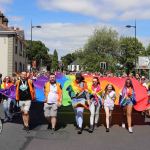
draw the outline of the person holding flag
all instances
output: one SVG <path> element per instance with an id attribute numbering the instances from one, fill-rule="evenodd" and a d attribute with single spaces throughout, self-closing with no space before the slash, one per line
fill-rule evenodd
<path id="1" fill-rule="evenodd" d="M 98 77 L 93 77 L 92 85 L 90 89 L 91 93 L 90 94 L 90 100 L 89 104 L 90 103 L 89 107 L 90 113 L 90 125 L 89 132 L 92 133 L 94 129 L 94 127 L 98 127 L 99 115 L 100 108 L 102 105 L 102 97 L 101 99 L 102 90 L 100 86 L 100 82 Z"/>
<path id="2" fill-rule="evenodd" d="M 28 133 L 29 131 L 29 112 L 31 105 L 31 101 L 35 100 L 35 90 L 32 80 L 31 80 L 27 78 L 27 74 L 26 72 L 22 72 L 20 78 L 20 80 L 16 81 L 16 100 L 19 105 L 20 109 L 21 107 L 22 116 L 24 127 L 23 129 L 27 131 Z"/>
<path id="3" fill-rule="evenodd" d="M 130 78 L 127 78 L 125 82 L 124 88 L 123 89 L 121 93 L 119 102 L 121 107 L 122 107 L 124 112 L 126 112 L 127 119 L 128 129 L 129 133 L 133 133 L 132 124 L 132 115 L 133 105 L 137 104 L 136 103 L 136 99 L 135 92 L 132 81 Z M 124 114 L 123 112 L 123 117 L 122 128 L 125 128 L 125 125 Z"/>
<path id="4" fill-rule="evenodd" d="M 89 101 L 89 96 L 87 84 L 84 80 L 84 78 L 81 73 L 77 73 L 75 77 L 75 79 L 71 85 L 66 88 L 68 89 L 65 89 L 69 92 L 68 93 L 72 100 L 72 105 L 74 109 L 76 122 L 78 130 L 77 132 L 78 134 L 82 134 L 83 116 L 84 108 L 88 109 L 88 106 L 86 104 L 87 101 Z"/>
<path id="5" fill-rule="evenodd" d="M 45 97 L 44 110 L 44 114 L 46 118 L 47 119 L 49 124 L 51 123 L 52 125 L 52 133 L 54 133 L 56 128 L 57 116 L 57 112 L 58 108 L 62 105 L 62 89 L 61 85 L 57 82 L 56 83 L 56 78 L 55 74 L 51 73 L 49 79 L 49 81 L 45 83 L 44 89 Z"/>

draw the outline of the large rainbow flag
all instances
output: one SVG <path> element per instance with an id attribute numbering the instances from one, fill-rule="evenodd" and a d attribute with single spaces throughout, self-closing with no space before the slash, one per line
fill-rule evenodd
<path id="1" fill-rule="evenodd" d="M 141 85 L 135 78 L 130 79 L 132 80 L 135 91 L 136 97 L 136 105 L 134 106 L 135 110 L 140 111 L 141 111 L 145 110 L 150 107 L 150 104 L 148 104 L 148 96 L 146 88 Z M 75 79 L 75 76 L 73 75 L 64 75 L 60 73 L 57 73 L 56 78 L 58 83 L 59 82 L 61 84 L 63 91 L 63 100 L 62 102 L 63 106 L 69 106 L 71 103 L 71 99 L 69 95 L 67 90 L 66 90 L 69 85 L 74 85 L 72 84 Z M 122 90 L 123 89 L 126 78 L 116 77 L 99 77 L 102 90 L 104 90 L 107 84 L 113 84 L 114 88 L 115 87 L 117 98 L 115 102 L 116 105 L 119 105 L 119 97 Z M 44 84 L 48 81 L 48 77 L 42 76 L 40 76 L 35 82 L 34 80 L 34 84 L 36 92 L 36 101 L 41 102 L 43 102 L 45 98 L 44 95 Z M 0 93 L 4 94 L 4 95 L 15 99 L 15 86 L 13 86 L 8 89 L 2 90 L 0 90 Z M 86 81 L 90 92 L 90 88 L 92 85 L 92 80 L 93 76 L 91 75 L 84 75 Z"/>

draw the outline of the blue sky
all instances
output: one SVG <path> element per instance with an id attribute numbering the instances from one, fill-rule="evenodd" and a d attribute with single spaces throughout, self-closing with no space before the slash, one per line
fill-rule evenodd
<path id="1" fill-rule="evenodd" d="M 64 55 L 76 49 L 83 47 L 88 38 L 93 32 L 95 28 L 99 28 L 104 26 L 111 27 L 115 29 L 119 32 L 119 35 L 130 36 L 134 36 L 134 29 L 132 28 L 128 29 L 124 26 L 128 24 L 133 25 L 136 18 L 137 24 L 137 36 L 144 44 L 146 47 L 150 41 L 150 29 L 150 0 L 143 0 L 141 4 L 141 0 L 0 0 L 0 8 L 9 19 L 9 25 L 12 26 L 19 27 L 25 30 L 26 39 L 30 39 L 30 23 L 32 18 L 33 25 L 40 25 L 43 27 L 40 29 L 33 29 L 33 40 L 42 40 L 50 50 L 51 54 L 55 48 L 58 50 L 60 56 Z"/>

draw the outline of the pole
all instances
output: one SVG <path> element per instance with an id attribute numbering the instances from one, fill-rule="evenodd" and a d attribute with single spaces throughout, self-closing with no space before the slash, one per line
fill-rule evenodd
<path id="1" fill-rule="evenodd" d="M 135 22 L 135 74 L 136 72 L 136 55 L 137 45 L 136 34 L 137 34 L 136 31 L 137 33 L 136 28 L 136 19 Z"/>
<path id="2" fill-rule="evenodd" d="M 31 31 L 31 40 L 30 43 L 31 41 L 30 45 L 30 49 L 32 52 L 32 19 L 31 22 L 31 27 L 30 25 Z M 33 69 L 31 69 L 32 67 L 32 61 L 31 59 L 30 66 L 31 64 L 30 71 Z"/>

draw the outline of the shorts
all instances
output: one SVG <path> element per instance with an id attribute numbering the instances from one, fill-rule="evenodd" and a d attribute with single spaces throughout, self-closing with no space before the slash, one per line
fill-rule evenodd
<path id="1" fill-rule="evenodd" d="M 57 117 L 57 112 L 58 108 L 57 104 L 52 104 L 44 103 L 44 116 L 47 117 Z"/>
<path id="2" fill-rule="evenodd" d="M 25 112 L 29 112 L 31 105 L 31 100 L 27 100 L 25 101 L 19 101 L 19 106 L 21 109 L 21 111 Z"/>
<path id="3" fill-rule="evenodd" d="M 123 107 L 128 106 L 133 106 L 133 102 L 130 100 L 126 100 L 125 105 L 124 103 Z"/>
<path id="4" fill-rule="evenodd" d="M 110 109 L 109 110 L 113 111 L 114 110 L 114 106 L 104 106 L 104 109 L 106 109 L 106 107 Z"/>

